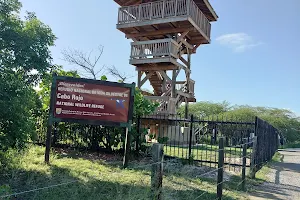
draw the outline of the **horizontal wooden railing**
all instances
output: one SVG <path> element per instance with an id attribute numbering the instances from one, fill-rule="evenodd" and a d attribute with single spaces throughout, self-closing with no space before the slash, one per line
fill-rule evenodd
<path id="1" fill-rule="evenodd" d="M 160 97 L 162 96 L 145 96 L 145 98 L 159 103 L 159 105 L 155 111 L 156 113 L 169 114 L 175 114 L 176 112 L 176 99 L 168 96 Z"/>
<path id="2" fill-rule="evenodd" d="M 173 17 L 178 17 L 183 16 L 190 17 L 195 23 L 204 33 L 210 39 L 210 35 L 211 25 L 209 21 L 199 8 L 197 6 L 193 0 L 163 0 L 159 1 L 152 2 L 139 4 L 140 5 L 127 6 L 119 8 L 118 23 L 120 25 L 153 20 L 170 18 Z"/>
<path id="3" fill-rule="evenodd" d="M 187 93 L 194 94 L 194 90 L 195 82 L 194 80 L 190 79 L 188 87 L 189 87 L 189 90 L 187 91 L 187 81 L 177 81 L 176 84 L 176 90 L 177 90 Z"/>
<path id="4" fill-rule="evenodd" d="M 209 21 L 206 17 L 198 7 L 193 0 L 187 0 L 190 1 L 190 9 L 189 14 L 190 16 L 200 29 L 205 33 L 208 38 L 210 38 L 211 26 L 210 22 Z"/>
<path id="5" fill-rule="evenodd" d="M 194 80 L 190 79 L 189 84 L 189 93 L 194 94 L 195 82 Z"/>
<path id="6" fill-rule="evenodd" d="M 144 59 L 160 57 L 166 56 L 169 57 L 171 56 L 175 58 L 178 58 L 178 44 L 172 39 L 162 39 L 160 40 L 153 40 L 147 41 L 135 42 L 131 43 L 131 54 L 130 58 L 133 59 Z"/>

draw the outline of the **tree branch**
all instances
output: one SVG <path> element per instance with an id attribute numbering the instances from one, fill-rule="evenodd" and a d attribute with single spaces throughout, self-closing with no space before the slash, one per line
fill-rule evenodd
<path id="1" fill-rule="evenodd" d="M 113 67 L 107 67 L 108 73 L 110 74 L 121 81 L 122 82 L 124 82 L 130 78 L 135 77 L 133 76 L 127 76 L 129 75 L 125 73 L 121 73 L 114 67 L 116 66 L 111 66 Z"/>
<path id="2" fill-rule="evenodd" d="M 104 69 L 104 66 L 101 68 L 96 72 L 95 71 L 97 65 L 102 55 L 103 51 L 103 46 L 99 46 L 98 49 L 98 53 L 94 60 L 92 62 L 91 58 L 92 50 L 88 55 L 82 52 L 83 51 L 68 49 L 67 51 L 66 49 L 62 51 L 63 59 L 65 61 L 69 63 L 69 64 L 76 65 L 83 69 L 85 71 L 92 76 L 93 79 L 97 79 L 97 75 Z"/>

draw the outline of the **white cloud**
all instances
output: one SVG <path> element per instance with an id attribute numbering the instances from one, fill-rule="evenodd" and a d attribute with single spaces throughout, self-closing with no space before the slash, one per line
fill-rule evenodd
<path id="1" fill-rule="evenodd" d="M 216 38 L 216 41 L 220 44 L 228 47 L 232 49 L 233 49 L 234 52 L 240 53 L 258 46 L 264 44 L 261 42 L 255 41 L 252 37 L 245 33 L 234 33 L 232 34 L 228 34 L 222 35 Z"/>

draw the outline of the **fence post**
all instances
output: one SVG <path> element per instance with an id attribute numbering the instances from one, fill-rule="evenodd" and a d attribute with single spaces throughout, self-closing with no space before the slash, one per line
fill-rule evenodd
<path id="1" fill-rule="evenodd" d="M 192 143 L 193 129 L 193 125 L 194 117 L 192 113 L 190 121 L 190 128 L 189 143 L 189 164 L 191 164 L 192 158 Z"/>
<path id="2" fill-rule="evenodd" d="M 257 137 L 256 135 L 253 139 L 252 152 L 251 160 L 250 169 L 250 178 L 253 179 L 255 178 L 256 170 L 256 164 L 258 160 L 257 157 Z"/>
<path id="3" fill-rule="evenodd" d="M 218 200 L 221 200 L 222 198 L 222 187 L 223 177 L 224 157 L 224 138 L 222 137 L 220 138 L 219 139 L 219 148 L 218 165 L 218 169 L 217 186 L 217 196 Z"/>
<path id="4" fill-rule="evenodd" d="M 247 148 L 248 144 L 247 143 L 247 138 L 244 138 L 243 141 L 243 157 L 242 162 L 243 160 L 242 167 L 242 190 L 245 191 L 246 177 L 246 164 Z"/>
<path id="5" fill-rule="evenodd" d="M 164 151 L 163 153 L 164 146 L 165 145 L 161 144 L 155 143 L 157 144 L 153 144 L 152 149 L 152 154 L 153 160 L 151 176 L 151 199 L 158 200 L 162 199 L 162 194 L 161 196 L 162 191 L 162 187 L 163 169 L 163 159 Z"/>
<path id="6" fill-rule="evenodd" d="M 57 132 L 58 126 L 58 122 L 56 122 L 54 123 L 53 138 L 51 142 L 51 146 L 55 146 L 57 142 L 57 134 L 58 130 Z"/>
<path id="7" fill-rule="evenodd" d="M 125 146 L 123 160 L 123 168 L 126 168 L 128 166 L 129 156 L 130 151 L 131 147 L 131 136 L 130 131 L 128 127 L 126 127 L 126 131 Z M 131 130 L 131 127 L 130 128 Z"/>
<path id="8" fill-rule="evenodd" d="M 51 147 L 52 131 L 52 123 L 49 123 L 47 127 L 47 134 L 46 141 L 45 156 L 45 163 L 48 164 L 50 163 L 50 151 Z"/>
<path id="9" fill-rule="evenodd" d="M 50 99 L 50 106 L 48 115 L 49 115 L 48 121 L 47 132 L 46 144 L 45 155 L 45 162 L 46 164 L 50 164 L 50 152 L 51 146 L 53 122 L 53 110 L 54 104 L 55 94 L 54 90 L 56 86 L 56 81 L 55 81 L 57 74 L 55 73 L 53 73 L 52 78 L 51 92 Z"/>
<path id="10" fill-rule="evenodd" d="M 141 122 L 140 124 L 141 120 L 140 116 L 138 116 L 137 121 L 137 131 L 136 146 L 136 153 L 138 156 L 139 153 L 139 151 L 140 137 L 141 132 L 140 134 L 141 124 Z"/>

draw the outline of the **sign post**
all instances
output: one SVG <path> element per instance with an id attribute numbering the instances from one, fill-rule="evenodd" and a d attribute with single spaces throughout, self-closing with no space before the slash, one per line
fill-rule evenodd
<path id="1" fill-rule="evenodd" d="M 51 94 L 48 126 L 46 143 L 45 162 L 49 164 L 49 158 L 51 145 L 52 129 L 53 122 L 69 122 L 94 125 L 99 125 L 119 127 L 126 127 L 126 145 L 128 142 L 130 148 L 130 143 L 128 131 L 131 129 L 133 110 L 134 92 L 135 84 L 118 83 L 114 82 L 102 81 L 78 78 L 59 76 L 54 75 L 51 90 Z"/>

